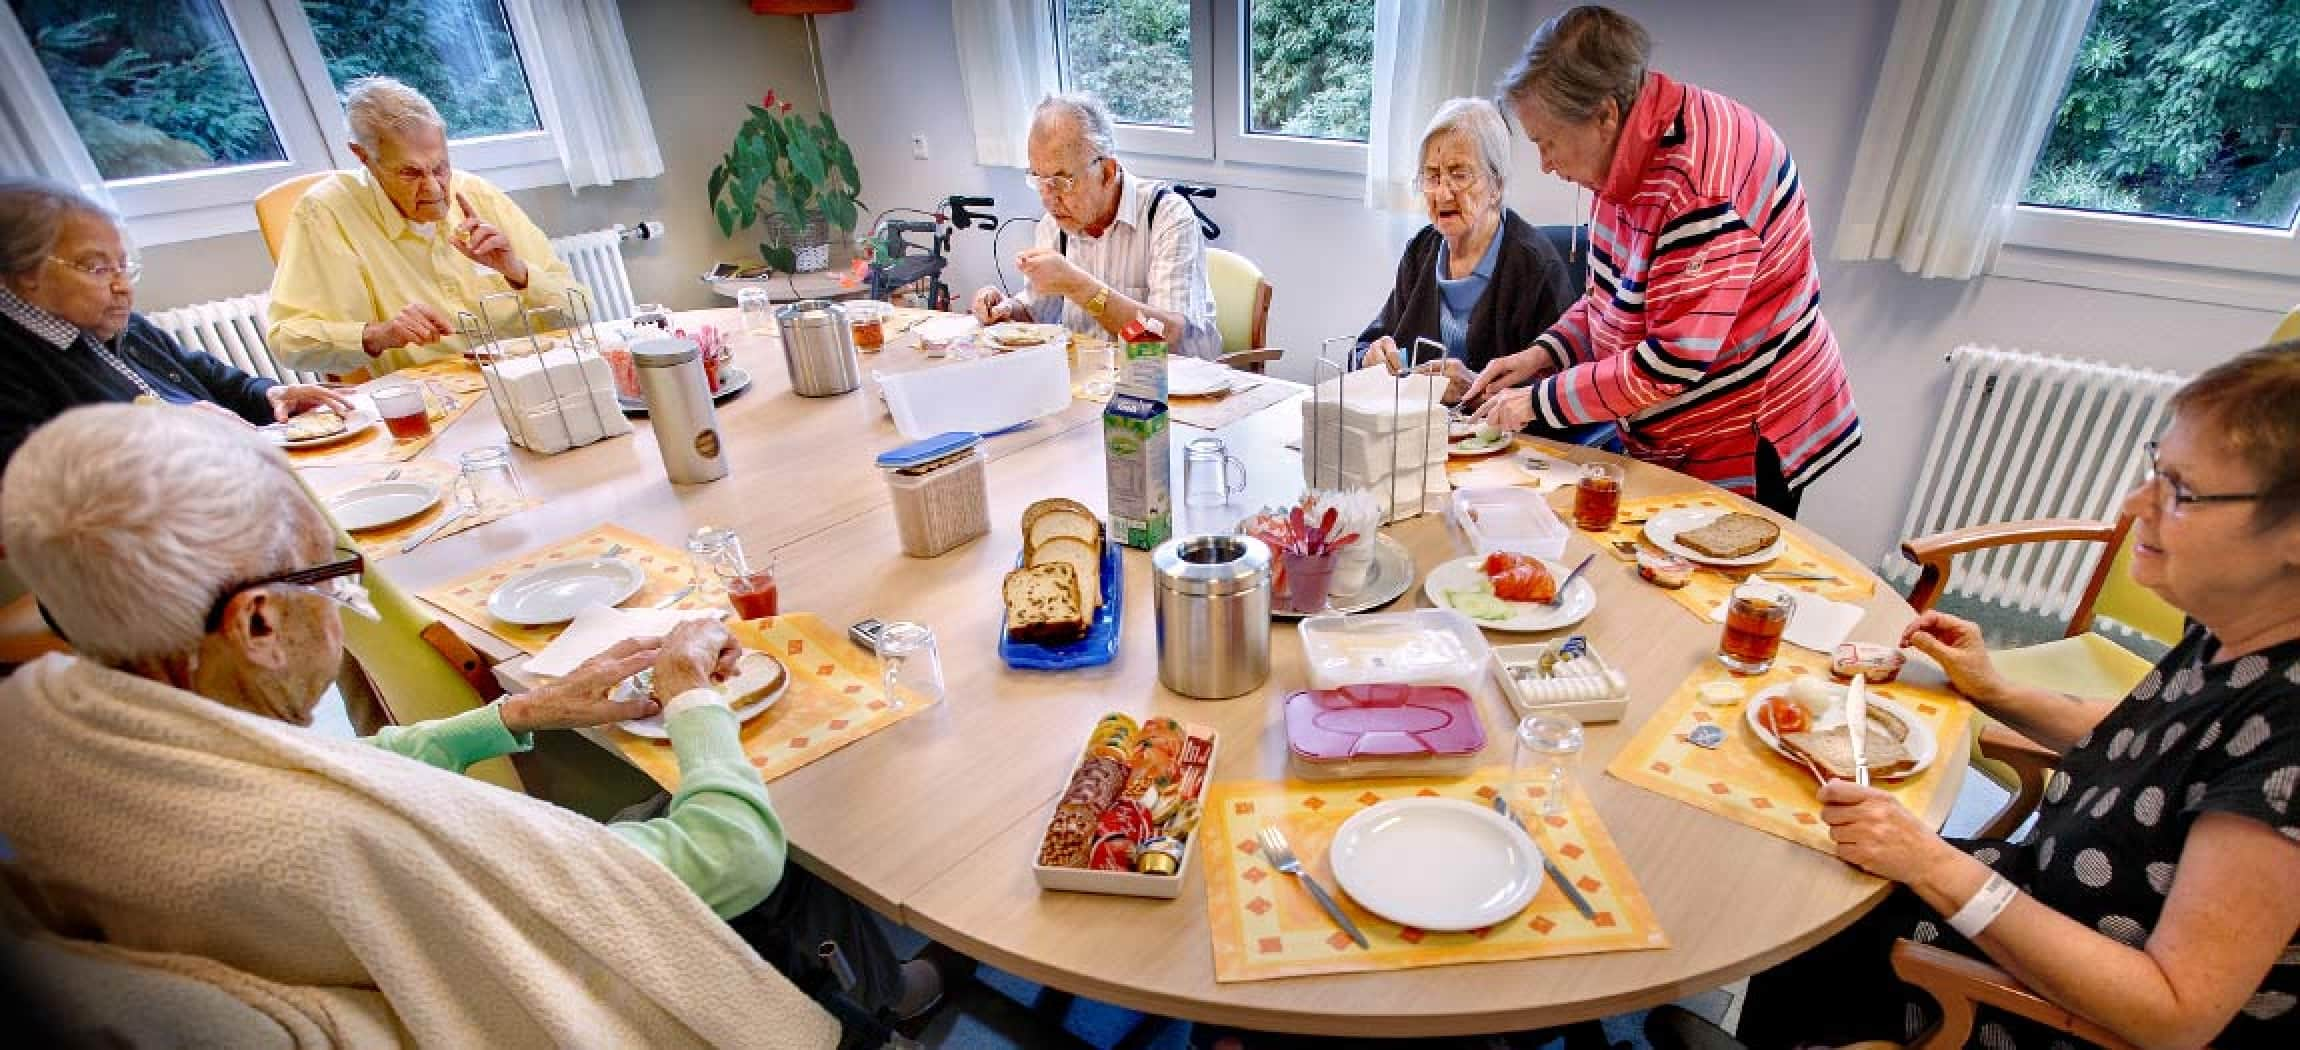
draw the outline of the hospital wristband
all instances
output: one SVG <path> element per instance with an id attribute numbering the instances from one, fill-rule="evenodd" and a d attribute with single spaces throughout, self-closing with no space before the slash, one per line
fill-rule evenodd
<path id="1" fill-rule="evenodd" d="M 2019 893 L 2018 889 L 1999 874 L 1992 873 L 1982 887 L 1948 921 L 1952 928 L 1969 940 L 1976 940 L 2001 914 Z"/>

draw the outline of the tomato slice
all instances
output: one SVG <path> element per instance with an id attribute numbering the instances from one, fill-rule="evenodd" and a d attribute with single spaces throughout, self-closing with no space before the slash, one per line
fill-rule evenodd
<path id="1" fill-rule="evenodd" d="M 1756 720 L 1776 735 L 1806 731 L 1810 724 L 1809 715 L 1803 706 L 1788 698 L 1778 696 L 1768 700 L 1760 709 Z"/>

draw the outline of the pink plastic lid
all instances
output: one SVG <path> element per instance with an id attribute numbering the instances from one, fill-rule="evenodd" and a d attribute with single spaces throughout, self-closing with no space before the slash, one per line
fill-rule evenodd
<path id="1" fill-rule="evenodd" d="M 1333 690 L 1311 690 L 1292 693 L 1285 704 L 1287 737 L 1294 756 L 1306 762 L 1338 762 L 1356 759 L 1426 756 L 1440 759 L 1474 754 L 1484 748 L 1485 734 L 1471 697 L 1458 687 L 1367 683 Z"/>

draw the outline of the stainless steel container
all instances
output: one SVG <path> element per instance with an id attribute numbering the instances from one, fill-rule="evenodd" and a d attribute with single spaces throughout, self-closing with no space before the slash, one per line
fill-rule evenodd
<path id="1" fill-rule="evenodd" d="M 668 476 L 673 483 L 692 484 L 714 481 L 728 474 L 728 465 L 698 345 L 687 340 L 668 337 L 638 340 L 630 348 L 640 389 L 648 409 L 652 429 Z"/>
<path id="2" fill-rule="evenodd" d="M 1152 552 L 1160 682 L 1172 692 L 1200 699 L 1225 699 L 1254 691 L 1264 683 L 1269 675 L 1272 586 L 1272 553 L 1263 541 L 1244 535 L 1191 535 L 1167 540 Z"/>
<path id="3" fill-rule="evenodd" d="M 801 396 L 816 397 L 834 396 L 855 390 L 860 384 L 859 360 L 843 309 L 832 302 L 804 299 L 779 309 L 775 315 L 793 391 Z"/>

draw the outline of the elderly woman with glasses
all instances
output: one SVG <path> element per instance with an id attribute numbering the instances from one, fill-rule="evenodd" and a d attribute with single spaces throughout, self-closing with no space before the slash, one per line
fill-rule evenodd
<path id="1" fill-rule="evenodd" d="M 1460 401 L 1475 376 L 1493 361 L 1528 347 L 1577 297 L 1564 262 L 1546 240 L 1503 203 L 1508 167 L 1508 132 L 1497 106 L 1484 99 L 1456 98 L 1441 105 L 1421 139 L 1419 185 L 1429 222 L 1404 249 L 1392 294 L 1358 339 L 1363 364 L 1386 364 L 1394 373 L 1408 366 L 1448 377 L 1447 402 Z M 1416 349 L 1423 339 L 1438 347 Z"/>
<path id="2" fill-rule="evenodd" d="M 2172 424 L 2152 450 L 2148 478 L 2125 496 L 2121 512 L 2131 519 L 2131 576 L 2189 615 L 2185 636 L 2122 701 L 2083 698 L 2009 681 L 1994 668 L 1979 626 L 1936 611 L 1919 616 L 1903 640 L 1939 663 L 1955 687 L 1991 716 L 2062 755 L 2028 835 L 2012 842 L 1946 841 L 1886 793 L 1839 781 L 1822 788 L 1823 812 L 1841 857 L 1901 887 L 1883 906 L 1814 951 L 1753 980 L 1738 1036 L 1756 1048 L 1912 1037 L 1926 1022 L 1929 999 L 1893 981 L 1886 956 L 1895 937 L 1988 957 L 2044 998 L 2137 1046 L 2300 1047 L 2300 666 L 2300 411 L 2300 341 L 2256 349 L 2204 372 L 2174 396 Z M 2060 1035 L 1983 1007 L 1973 1045 L 1992 1048 L 2067 1046 Z"/>
<path id="3" fill-rule="evenodd" d="M 207 354 L 189 352 L 133 310 L 134 284 L 139 274 L 112 213 L 68 186 L 35 178 L 0 177 L 0 375 L 0 468 L 32 430 L 71 407 L 84 404 L 143 400 L 214 405 L 254 424 L 267 424 L 322 407 L 349 413 L 350 404 L 333 392 L 320 386 L 285 384 L 247 374 Z"/>

